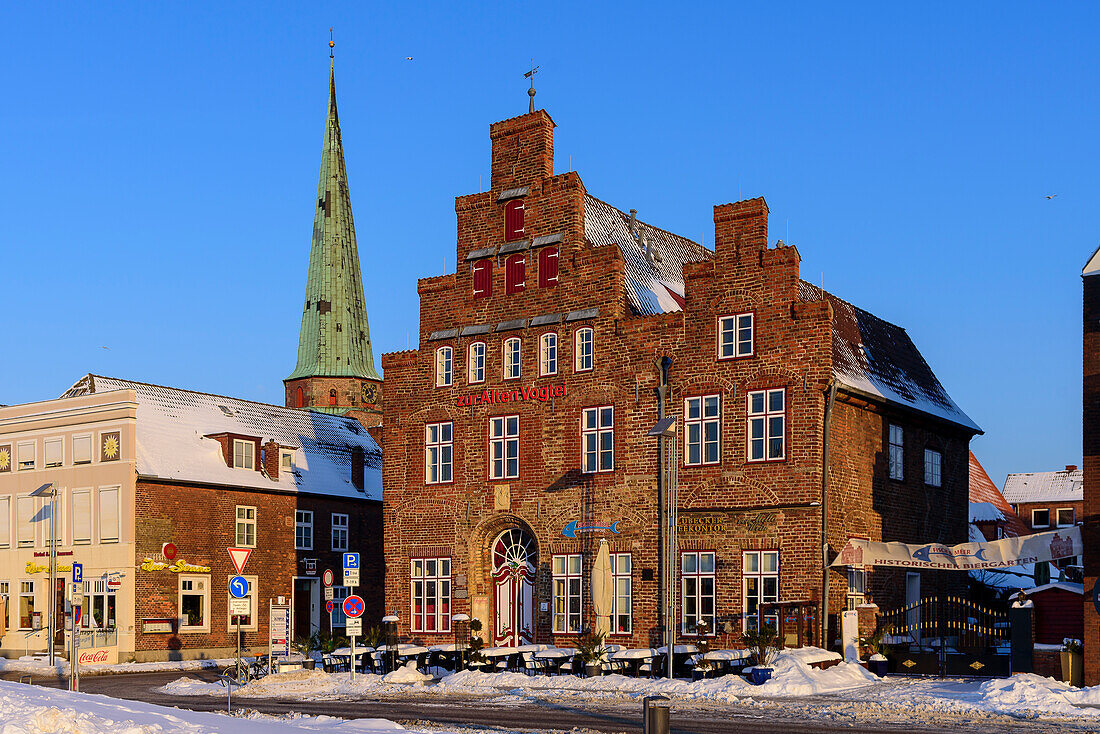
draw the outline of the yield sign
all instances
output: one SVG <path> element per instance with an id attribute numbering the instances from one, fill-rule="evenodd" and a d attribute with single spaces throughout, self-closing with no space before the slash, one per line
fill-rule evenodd
<path id="1" fill-rule="evenodd" d="M 235 567 L 237 574 L 242 574 L 246 563 L 252 551 L 251 548 L 228 547 L 227 550 Z"/>

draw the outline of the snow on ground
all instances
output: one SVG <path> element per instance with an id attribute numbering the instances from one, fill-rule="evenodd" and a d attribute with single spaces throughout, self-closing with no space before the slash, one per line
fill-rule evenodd
<path id="1" fill-rule="evenodd" d="M 232 659 L 200 659 L 177 661 L 108 664 L 100 665 L 85 664 L 80 666 L 80 675 L 92 675 L 116 673 L 159 672 L 178 670 L 185 671 L 207 669 L 222 669 L 236 662 Z M 46 655 L 23 656 L 16 660 L 0 657 L 0 671 L 26 673 L 34 675 L 67 677 L 69 673 L 69 665 L 67 660 L 56 658 L 56 665 L 51 666 Z"/>

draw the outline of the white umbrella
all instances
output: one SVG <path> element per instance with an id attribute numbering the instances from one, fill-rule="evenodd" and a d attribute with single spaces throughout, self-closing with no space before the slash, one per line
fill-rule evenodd
<path id="1" fill-rule="evenodd" d="M 592 596 L 594 612 L 596 616 L 595 630 L 606 634 L 610 633 L 613 592 L 613 579 L 608 541 L 602 538 L 592 569 Z"/>

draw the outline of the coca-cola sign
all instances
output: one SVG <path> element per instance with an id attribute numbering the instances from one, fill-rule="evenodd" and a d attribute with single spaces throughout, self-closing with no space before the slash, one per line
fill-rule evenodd
<path id="1" fill-rule="evenodd" d="M 81 651 L 78 659 L 80 664 L 84 665 L 89 664 L 104 664 L 109 662 L 109 651 L 105 649 L 95 649 L 93 650 Z"/>

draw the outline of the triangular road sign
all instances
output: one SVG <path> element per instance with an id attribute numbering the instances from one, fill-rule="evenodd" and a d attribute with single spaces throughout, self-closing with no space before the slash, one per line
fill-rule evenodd
<path id="1" fill-rule="evenodd" d="M 242 574 L 246 563 L 252 551 L 252 548 L 245 548 L 231 547 L 227 549 L 238 575 Z"/>

